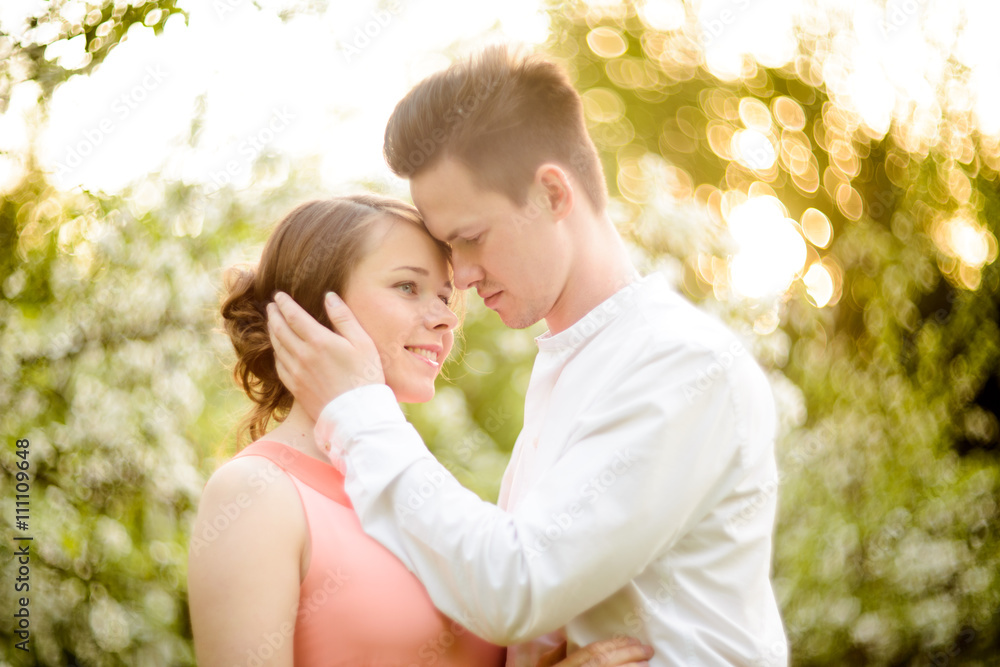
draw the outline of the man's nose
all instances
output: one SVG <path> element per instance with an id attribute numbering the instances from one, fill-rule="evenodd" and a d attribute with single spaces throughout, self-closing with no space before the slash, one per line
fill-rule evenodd
<path id="1" fill-rule="evenodd" d="M 473 262 L 460 251 L 455 250 L 452 256 L 453 276 L 456 289 L 465 290 L 473 286 L 483 278 L 483 273 L 481 267 L 477 264 Z"/>

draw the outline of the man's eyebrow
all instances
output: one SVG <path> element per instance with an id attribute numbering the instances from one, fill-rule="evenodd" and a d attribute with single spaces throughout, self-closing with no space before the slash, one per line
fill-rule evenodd
<path id="1" fill-rule="evenodd" d="M 449 244 L 453 243 L 456 238 L 465 233 L 475 225 L 467 225 L 464 227 L 460 228 L 449 235 L 444 241 L 444 242 Z"/>

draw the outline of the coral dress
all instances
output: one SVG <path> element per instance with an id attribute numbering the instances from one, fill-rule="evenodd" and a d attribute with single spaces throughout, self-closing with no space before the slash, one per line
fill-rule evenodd
<path id="1" fill-rule="evenodd" d="M 363 531 L 344 488 L 344 477 L 336 468 L 279 442 L 263 440 L 251 444 L 236 456 L 263 456 L 285 471 L 298 490 L 307 521 L 311 547 L 309 567 L 302 584 L 294 633 L 294 662 L 297 667 L 380 666 L 488 667 L 503 664 L 504 650 L 482 640 L 436 610 L 422 583 L 392 554 Z"/>

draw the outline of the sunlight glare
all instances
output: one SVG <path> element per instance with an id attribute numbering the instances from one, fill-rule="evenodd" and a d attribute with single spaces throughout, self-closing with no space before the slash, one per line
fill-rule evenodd
<path id="1" fill-rule="evenodd" d="M 806 259 L 806 244 L 793 222 L 786 217 L 784 206 L 775 197 L 763 196 L 749 199 L 733 208 L 728 217 L 729 230 L 739 248 L 730 265 L 731 284 L 736 292 L 748 298 L 763 298 L 784 292 L 802 269 Z"/>
<path id="2" fill-rule="evenodd" d="M 824 266 L 822 262 L 817 262 L 811 265 L 803 277 L 803 282 L 806 287 L 808 296 L 816 306 L 821 308 L 827 305 L 830 301 L 834 292 L 834 284 L 833 279 L 830 273 Z"/>

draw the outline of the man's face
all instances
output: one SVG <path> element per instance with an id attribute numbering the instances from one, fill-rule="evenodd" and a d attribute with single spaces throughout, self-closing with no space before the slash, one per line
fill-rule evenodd
<path id="1" fill-rule="evenodd" d="M 428 229 L 433 236 L 451 245 L 455 287 L 459 289 L 474 287 L 487 306 L 496 311 L 506 325 L 513 328 L 525 328 L 545 318 L 556 303 L 566 285 L 569 257 L 565 226 L 557 224 L 544 207 L 534 206 L 531 199 L 541 191 L 532 186 L 526 206 L 519 206 L 501 193 L 483 189 L 475 184 L 468 169 L 459 162 L 447 157 L 410 180 L 411 197 L 424 218 Z"/>

